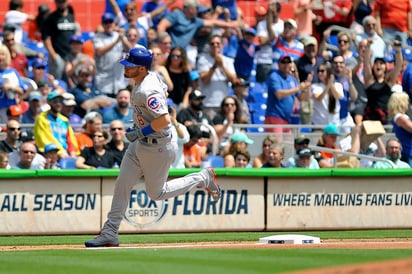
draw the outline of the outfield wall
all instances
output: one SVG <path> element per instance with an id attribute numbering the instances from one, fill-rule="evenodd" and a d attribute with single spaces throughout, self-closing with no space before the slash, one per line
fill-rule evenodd
<path id="1" fill-rule="evenodd" d="M 146 195 L 143 182 L 138 182 L 132 192 L 125 218 L 120 227 L 122 233 L 142 233 L 220 231 L 276 231 L 338 229 L 412 228 L 412 219 L 410 215 L 412 207 L 412 170 L 338 169 L 305 170 L 301 169 L 216 169 L 219 182 L 223 189 L 222 199 L 216 203 L 204 190 L 198 189 L 166 201 L 153 201 Z M 30 171 L 10 170 L 0 173 L 0 235 L 26 235 L 98 233 L 110 208 L 112 195 L 118 170 L 48 170 Z M 195 170 L 188 169 L 170 170 L 170 178 L 183 176 Z"/>

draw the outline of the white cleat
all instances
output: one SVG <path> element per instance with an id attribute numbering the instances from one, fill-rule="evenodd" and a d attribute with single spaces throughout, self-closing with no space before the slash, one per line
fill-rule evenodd
<path id="1" fill-rule="evenodd" d="M 205 189 L 212 197 L 214 201 L 218 201 L 221 197 L 221 189 L 217 181 L 215 172 L 214 172 L 213 168 L 207 168 L 201 171 L 201 173 L 205 176 L 207 185 Z"/>

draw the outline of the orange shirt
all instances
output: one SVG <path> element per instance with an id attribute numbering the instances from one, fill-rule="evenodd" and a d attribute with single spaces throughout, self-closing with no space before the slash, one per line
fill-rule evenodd
<path id="1" fill-rule="evenodd" d="M 187 146 L 184 146 L 183 153 L 187 162 L 188 162 L 190 166 L 188 167 L 199 167 L 201 162 L 201 148 L 199 147 L 200 146 L 196 144 L 188 148 Z"/>
<path id="2" fill-rule="evenodd" d="M 381 27 L 386 28 L 395 29 L 404 32 L 408 32 L 408 14 L 411 10 L 411 5 L 410 0 L 398 0 L 394 1 L 382 0 L 376 0 L 375 5 L 374 12 L 380 12 Z"/>
<path id="3" fill-rule="evenodd" d="M 84 132 L 82 132 L 78 134 L 77 133 L 76 137 L 79 149 L 81 150 L 79 151 L 83 150 L 84 147 L 91 147 L 93 146 L 93 142 L 92 137 L 88 134 Z"/>

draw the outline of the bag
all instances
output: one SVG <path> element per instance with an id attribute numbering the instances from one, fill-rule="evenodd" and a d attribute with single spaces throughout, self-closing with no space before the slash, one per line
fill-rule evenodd
<path id="1" fill-rule="evenodd" d="M 385 134 L 386 132 L 381 122 L 380 121 L 368 120 L 364 120 L 362 123 L 362 124 L 364 135 L 377 138 Z"/>
<path id="2" fill-rule="evenodd" d="M 360 167 L 360 163 L 359 159 L 354 156 L 350 156 L 341 154 L 338 154 L 337 157 L 337 168 L 358 168 Z"/>

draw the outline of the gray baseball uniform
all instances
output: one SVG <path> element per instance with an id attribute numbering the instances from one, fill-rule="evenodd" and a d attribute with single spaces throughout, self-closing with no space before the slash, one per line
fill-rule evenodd
<path id="1" fill-rule="evenodd" d="M 162 130 L 154 133 L 143 139 L 135 141 L 129 145 L 121 164 L 120 173 L 117 179 L 110 212 L 108 214 L 108 219 L 101 232 L 111 235 L 116 235 L 121 222 L 123 218 L 129 202 L 131 190 L 140 179 L 144 176 L 147 194 L 153 199 L 158 200 L 170 198 L 187 192 L 196 187 L 207 188 L 207 182 L 201 173 L 193 173 L 181 178 L 175 179 L 167 182 L 169 168 L 176 158 L 177 148 L 177 144 L 171 141 L 171 131 L 170 126 Z M 135 124 L 138 128 L 142 128 L 150 124 L 155 118 L 168 113 L 166 93 L 166 87 L 154 73 L 150 72 L 140 84 L 133 89 L 131 102 L 134 113 L 133 119 Z"/>

